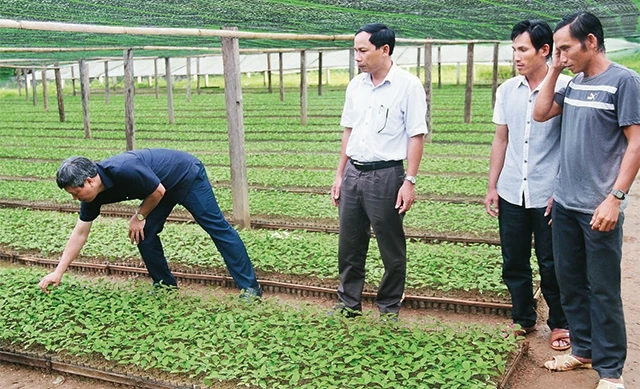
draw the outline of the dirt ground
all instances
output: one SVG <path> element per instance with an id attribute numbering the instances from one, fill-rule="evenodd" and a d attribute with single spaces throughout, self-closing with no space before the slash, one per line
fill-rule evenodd
<path id="1" fill-rule="evenodd" d="M 631 192 L 624 227 L 624 237 L 622 271 L 622 290 L 628 339 L 628 355 L 624 373 L 625 385 L 627 389 L 640 389 L 640 307 L 637 303 L 639 299 L 634 293 L 640 289 L 640 195 Z M 537 331 L 527 336 L 530 346 L 529 352 L 520 362 L 507 389 L 596 389 L 598 377 L 594 370 L 582 370 L 574 372 L 550 373 L 543 366 L 544 361 L 557 354 L 548 347 L 549 329 L 543 324 L 539 324 Z M 12 364 L 0 363 L 0 389 L 103 389 L 122 388 L 122 386 L 65 374 L 47 374 L 41 371 Z M 401 320 L 416 321 L 437 319 L 442 320 L 507 323 L 509 319 L 481 315 L 459 314 L 429 310 L 414 310 L 404 309 L 401 314 Z M 294 304 L 302 303 L 301 298 L 288 295 L 277 295 L 283 302 Z M 329 307 L 334 302 L 324 299 L 306 299 L 304 301 Z M 640 183 L 636 183 L 633 188 L 638 188 Z M 190 285 L 182 289 L 191 289 Z"/>

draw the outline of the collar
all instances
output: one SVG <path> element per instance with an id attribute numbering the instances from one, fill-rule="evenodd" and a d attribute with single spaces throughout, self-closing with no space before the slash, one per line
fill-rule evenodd
<path id="1" fill-rule="evenodd" d="M 113 181 L 102 167 L 98 164 L 96 165 L 98 173 L 98 174 L 105 189 L 109 189 L 113 187 L 114 185 Z"/>
<path id="2" fill-rule="evenodd" d="M 386 84 L 387 83 L 392 84 L 393 82 L 394 75 L 398 72 L 399 67 L 392 60 L 392 65 L 384 79 L 379 85 L 375 86 L 375 88 L 381 87 L 381 86 Z M 371 79 L 371 74 L 369 73 L 364 73 L 367 75 L 363 77 L 362 81 L 366 83 L 371 86 L 373 86 L 373 83 Z"/>

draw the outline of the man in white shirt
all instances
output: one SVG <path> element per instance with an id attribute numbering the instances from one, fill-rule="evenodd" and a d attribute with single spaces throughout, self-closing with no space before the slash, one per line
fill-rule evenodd
<path id="1" fill-rule="evenodd" d="M 566 350 L 571 346 L 568 325 L 561 305 L 559 288 L 554 265 L 550 211 L 559 167 L 561 118 L 557 117 L 545 122 L 537 122 L 532 119 L 533 109 L 539 90 L 548 71 L 547 60 L 550 56 L 553 43 L 553 35 L 548 23 L 534 20 L 526 20 L 515 24 L 511 36 L 515 63 L 520 75 L 505 81 L 497 91 L 493 120 L 497 125 L 491 153 L 488 191 L 485 201 L 486 210 L 493 218 L 498 216 L 503 260 L 502 277 L 509 290 L 512 301 L 512 321 L 521 327 L 510 330 L 519 335 L 524 335 L 534 330 L 537 318 L 532 281 L 532 270 L 530 264 L 532 233 L 535 238 L 535 251 L 540 271 L 542 293 L 549 307 L 548 325 L 552 331 L 550 345 L 554 350 Z M 556 82 L 555 89 L 560 89 L 568 84 L 569 76 L 560 76 Z"/>
<path id="2" fill-rule="evenodd" d="M 344 128 L 340 159 L 331 193 L 333 204 L 339 207 L 340 230 L 338 255 L 340 279 L 338 291 L 339 302 L 332 312 L 344 312 L 348 317 L 361 314 L 361 295 L 365 280 L 365 262 L 372 228 L 376 238 L 385 270 L 378 289 L 376 303 L 382 316 L 396 320 L 401 305 L 406 275 L 406 244 L 402 221 L 405 213 L 411 208 L 416 196 L 414 187 L 423 150 L 424 136 L 427 132 L 426 119 L 426 96 L 419 78 L 395 65 L 391 58 L 395 44 L 395 33 L 381 23 L 367 24 L 357 31 L 354 41 L 355 59 L 361 72 L 348 84 L 341 124 Z M 402 164 L 407 159 L 406 175 Z"/>

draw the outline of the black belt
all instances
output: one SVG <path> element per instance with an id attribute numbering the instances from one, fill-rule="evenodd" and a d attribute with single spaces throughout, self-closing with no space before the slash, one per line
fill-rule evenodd
<path id="1" fill-rule="evenodd" d="M 360 171 L 367 171 L 381 169 L 398 166 L 403 166 L 403 160 L 384 161 L 366 162 L 362 162 L 350 159 L 351 162 L 356 169 Z"/>

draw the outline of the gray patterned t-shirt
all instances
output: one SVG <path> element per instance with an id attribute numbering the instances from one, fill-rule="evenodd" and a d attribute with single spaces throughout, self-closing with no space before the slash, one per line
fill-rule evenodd
<path id="1" fill-rule="evenodd" d="M 627 141 L 622 128 L 634 124 L 640 124 L 640 77 L 637 73 L 613 62 L 605 72 L 589 77 L 584 77 L 583 73 L 577 74 L 567 87 L 556 92 L 555 101 L 563 107 L 560 172 L 554 199 L 567 209 L 592 214 L 613 188 L 614 183 L 618 176 L 622 159 L 627 147 Z"/>

